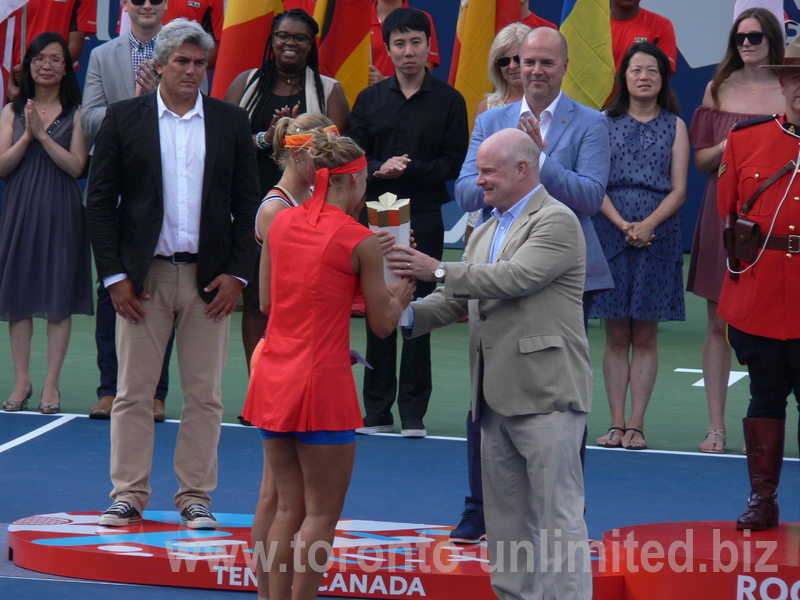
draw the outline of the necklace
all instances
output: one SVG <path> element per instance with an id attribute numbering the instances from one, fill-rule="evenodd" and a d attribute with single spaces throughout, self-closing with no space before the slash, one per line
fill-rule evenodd
<path id="1" fill-rule="evenodd" d="M 297 83 L 294 84 L 292 83 L 295 79 L 295 77 L 299 77 L 300 73 L 285 74 L 277 68 L 276 71 L 279 79 L 289 85 L 297 85 Z"/>
<path id="2" fill-rule="evenodd" d="M 40 107 L 42 106 L 40 105 L 39 109 L 42 115 L 46 114 L 47 111 L 55 107 L 57 105 L 52 105 L 44 107 Z"/>

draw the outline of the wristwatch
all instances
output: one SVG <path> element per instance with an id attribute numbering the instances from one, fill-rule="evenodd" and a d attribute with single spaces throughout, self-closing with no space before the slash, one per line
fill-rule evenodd
<path id="1" fill-rule="evenodd" d="M 444 262 L 440 262 L 437 267 L 433 272 L 434 276 L 438 282 L 444 282 L 446 274 L 445 264 Z"/>

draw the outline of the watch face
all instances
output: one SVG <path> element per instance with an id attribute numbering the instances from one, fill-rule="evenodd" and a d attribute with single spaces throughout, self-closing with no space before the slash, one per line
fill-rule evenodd
<path id="1" fill-rule="evenodd" d="M 434 272 L 434 276 L 438 279 L 444 278 L 445 274 L 445 269 L 441 267 L 437 267 Z"/>

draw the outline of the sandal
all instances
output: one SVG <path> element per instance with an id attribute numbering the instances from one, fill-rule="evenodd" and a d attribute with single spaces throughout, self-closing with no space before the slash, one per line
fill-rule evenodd
<path id="1" fill-rule="evenodd" d="M 42 414 L 48 415 L 57 414 L 60 412 L 60 389 L 58 392 L 59 404 L 40 402 L 38 410 Z"/>
<path id="2" fill-rule="evenodd" d="M 647 445 L 644 436 L 643 431 L 639 429 L 635 428 L 629 428 L 631 427 L 625 429 L 625 433 L 632 431 L 641 435 L 642 439 L 642 446 L 636 446 L 630 445 L 625 446 L 623 442 L 623 447 L 630 450 L 643 450 L 647 448 Z M 631 436 L 630 442 L 632 441 L 634 436 Z"/>
<path id="3" fill-rule="evenodd" d="M 706 453 L 721 454 L 725 454 L 726 430 L 724 429 L 711 429 L 706 432 L 706 439 L 704 442 L 711 438 L 712 449 L 703 449 L 702 444 L 700 448 L 700 452 Z"/>
<path id="4" fill-rule="evenodd" d="M 24 410 L 27 408 L 28 402 L 32 395 L 32 384 L 26 396 L 23 400 L 19 401 L 7 400 L 3 403 L 2 407 L 4 411 L 11 412 L 15 412 Z"/>
<path id="5" fill-rule="evenodd" d="M 605 436 L 597 440 L 597 444 L 601 447 L 616 448 L 620 447 L 622 444 L 622 437 L 624 436 L 625 428 L 612 426 L 608 430 Z M 623 432 L 623 433 L 620 437 L 616 439 L 616 444 L 614 439 L 612 432 L 616 430 Z M 609 438 L 607 444 L 602 441 L 604 437 L 609 436 L 609 434 L 612 434 Z"/>

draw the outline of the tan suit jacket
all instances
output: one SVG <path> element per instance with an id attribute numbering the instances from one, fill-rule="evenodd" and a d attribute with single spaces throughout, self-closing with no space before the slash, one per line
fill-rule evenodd
<path id="1" fill-rule="evenodd" d="M 463 262 L 446 264 L 445 285 L 426 297 L 412 303 L 415 317 L 411 338 L 455 322 L 468 312 L 470 328 L 470 360 L 472 384 L 472 409 L 474 418 L 479 419 L 481 396 L 494 411 L 505 417 L 571 410 L 589 413 L 591 406 L 592 376 L 588 344 L 583 324 L 582 298 L 585 272 L 585 242 L 579 222 L 571 210 L 553 198 L 541 187 L 531 198 L 508 232 L 494 263 L 488 264 L 491 245 L 499 221 L 493 217 L 473 232 Z"/>

